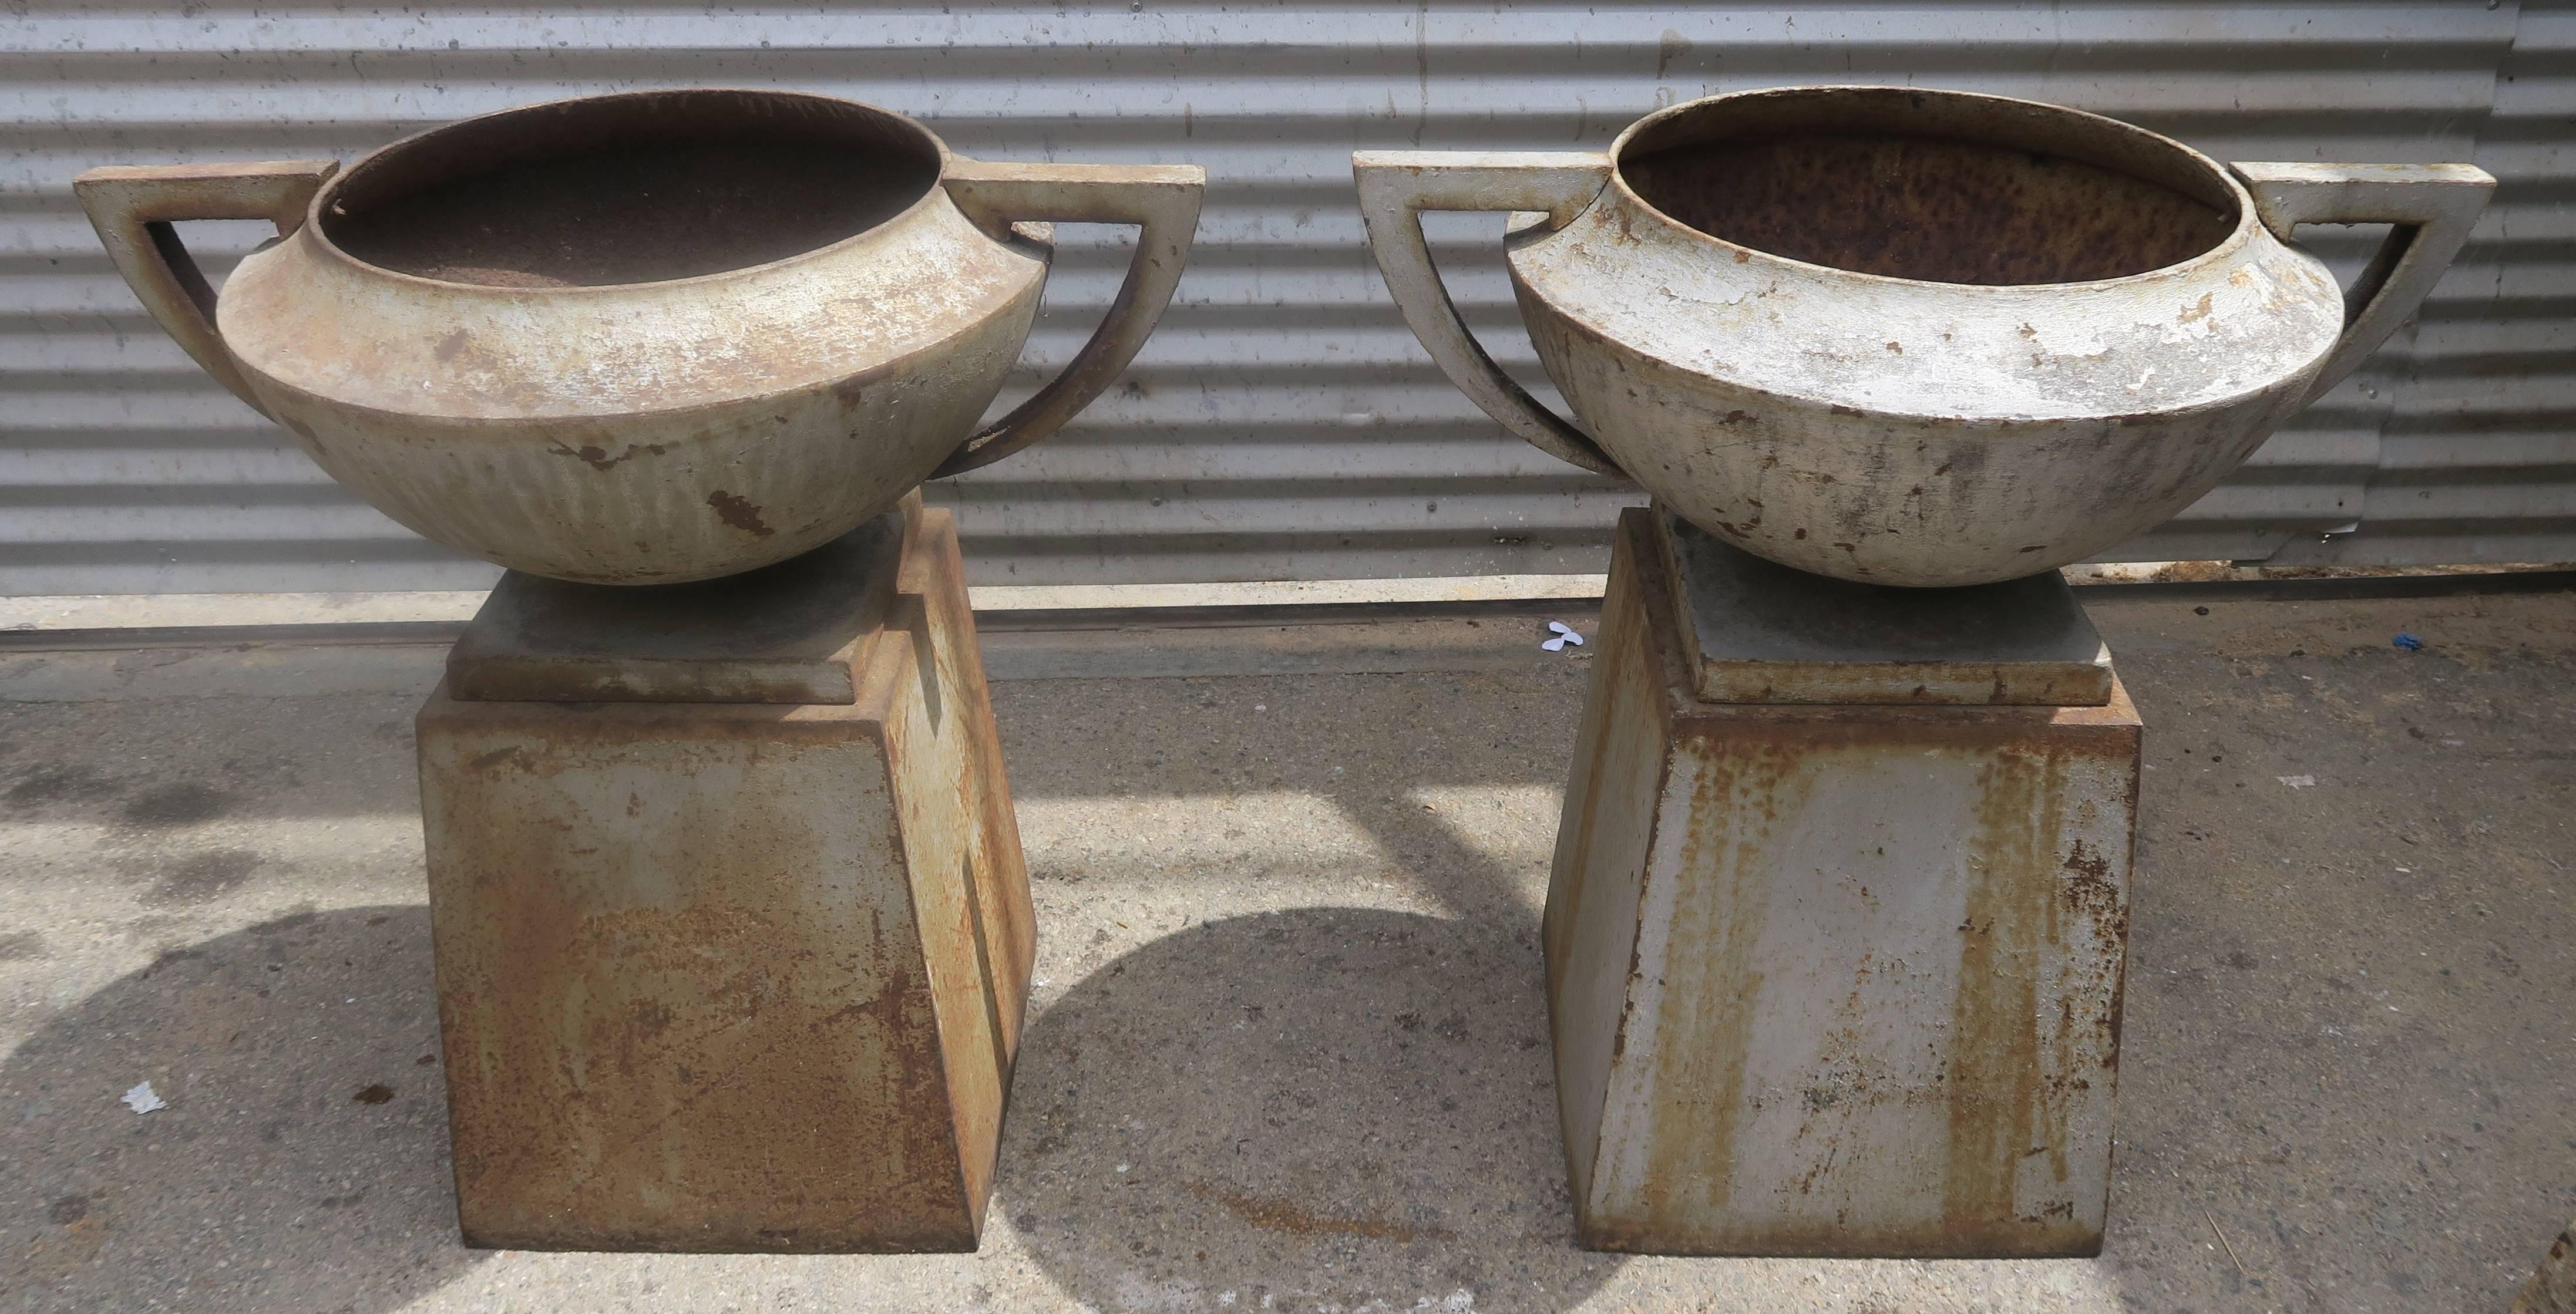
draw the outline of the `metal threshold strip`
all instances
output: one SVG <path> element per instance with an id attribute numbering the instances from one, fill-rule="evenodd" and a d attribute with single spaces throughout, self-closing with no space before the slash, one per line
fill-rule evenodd
<path id="1" fill-rule="evenodd" d="M 977 610 L 976 627 L 983 637 L 1364 626 L 1430 622 L 1472 623 L 1581 618 L 1597 614 L 1600 599 L 1596 598 L 1507 599 Z M 153 649 L 216 649 L 258 647 L 447 646 L 464 630 L 463 622 L 442 620 L 0 630 L 0 652 L 23 653 Z M 2576 568 L 2469 574 L 2417 574 L 2250 580 L 2082 583 L 2076 591 L 2081 600 L 2095 602 L 2323 600 L 2532 594 L 2576 590 Z"/>

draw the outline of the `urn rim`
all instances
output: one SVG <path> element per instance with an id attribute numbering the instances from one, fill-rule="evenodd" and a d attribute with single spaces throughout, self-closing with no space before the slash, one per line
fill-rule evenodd
<path id="1" fill-rule="evenodd" d="M 2251 194 L 2230 168 L 2183 142 L 2115 118 L 2044 101 L 1951 89 L 1871 84 L 1838 84 L 1769 88 L 1719 94 L 1676 103 L 1643 116 L 1618 134 L 1606 152 L 1611 165 L 1604 194 L 1656 220 L 1675 236 L 1742 260 L 1747 257 L 1862 285 L 2002 293 L 2120 288 L 2186 276 L 2236 257 L 2262 229 Z M 1971 283 L 1874 273 L 1804 260 L 1724 238 L 1689 224 L 1647 200 L 1631 185 L 1626 166 L 1632 154 L 1682 142 L 1685 124 L 1728 109 L 1759 112 L 1802 102 L 1824 106 L 1808 126 L 1828 130 L 1852 118 L 1939 106 L 1969 115 L 1983 110 L 1998 127 L 2054 125 L 2082 144 L 2125 149 L 2144 159 L 2159 156 L 2178 175 L 2207 189 L 2199 195 L 2165 178 L 2146 178 L 2218 208 L 2233 209 L 2233 221 L 2225 236 L 2185 259 L 2110 278 L 2034 283 Z M 1973 134 L 1945 133 L 1951 141 L 2030 150 L 2034 144 L 2007 131 Z M 2120 165 L 2063 150 L 2069 141 L 2043 143 L 2079 162 L 2125 172 Z"/>
<path id="2" fill-rule="evenodd" d="M 330 178 L 314 195 L 297 235 L 325 260 L 366 276 L 452 295 L 469 294 L 505 299 L 544 299 L 589 295 L 606 296 L 751 278 L 826 258 L 879 237 L 947 201 L 941 183 L 955 157 L 941 137 L 913 117 L 869 102 L 799 90 L 714 84 L 575 95 L 508 107 L 432 126 L 376 148 Z M 689 100 L 759 102 L 806 107 L 812 112 L 873 120 L 899 142 L 920 152 L 931 170 L 927 184 L 904 208 L 841 238 L 778 258 L 674 278 L 609 283 L 526 286 L 437 278 L 393 268 L 355 255 L 332 238 L 329 223 L 352 186 L 374 182 L 374 172 L 400 166 L 408 155 L 488 133 L 508 122 L 563 114 L 572 108 L 611 115 L 626 106 Z"/>

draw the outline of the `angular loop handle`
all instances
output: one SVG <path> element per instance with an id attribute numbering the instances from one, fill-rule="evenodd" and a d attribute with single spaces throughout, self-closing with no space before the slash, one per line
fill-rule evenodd
<path id="1" fill-rule="evenodd" d="M 941 478 L 990 464 L 1051 434 L 1099 396 L 1136 355 L 1173 296 L 1190 251 L 1205 188 L 1205 170 L 1196 166 L 1121 166 L 990 163 L 952 158 L 942 181 L 953 203 L 989 235 L 1002 240 L 1015 220 L 1136 224 L 1141 229 L 1126 278 L 1094 335 L 1059 375 L 1000 421 L 971 437 L 930 477 Z"/>
<path id="2" fill-rule="evenodd" d="M 1493 361 L 1466 327 L 1437 270 L 1421 225 L 1422 211 L 1543 211 L 1548 229 L 1561 228 L 1582 212 L 1608 183 L 1613 163 L 1606 153 L 1508 152 L 1362 152 L 1353 154 L 1353 169 L 1365 230 L 1374 257 L 1406 323 L 1455 385 L 1492 417 L 1542 451 L 1595 472 L 1626 480 L 1630 478 L 1594 440 L 1543 406 Z"/>
<path id="3" fill-rule="evenodd" d="M 253 408 L 266 414 L 223 344 L 214 323 L 216 294 L 171 225 L 176 221 L 214 219 L 268 219 L 282 238 L 299 228 L 316 193 L 340 168 L 333 159 L 271 162 L 99 167 L 86 171 L 73 181 L 75 190 L 114 265 L 153 317 L 207 372 Z"/>
<path id="4" fill-rule="evenodd" d="M 2253 197 L 2258 219 L 2278 238 L 2287 243 L 2301 223 L 2389 223 L 2394 228 L 2345 295 L 2345 329 L 2307 398 L 2310 403 L 2347 377 L 2415 311 L 2467 241 L 2497 182 L 2483 170 L 2467 164 L 2350 164 L 2236 163 L 2231 166 Z"/>

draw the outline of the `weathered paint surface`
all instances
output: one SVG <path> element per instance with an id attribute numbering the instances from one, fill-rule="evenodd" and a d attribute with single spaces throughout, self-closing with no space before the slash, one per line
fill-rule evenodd
<path id="1" fill-rule="evenodd" d="M 1624 516 L 1548 909 L 1546 944 L 1561 1106 L 1582 1241 L 1596 1248 L 1674 1253 L 1952 1256 L 2083 1255 L 2099 1248 L 2106 1204 L 2140 727 L 2123 691 L 2101 708 L 1848 708 L 1701 704 L 1679 657 L 1669 591 L 1644 512 Z"/>
<path id="2" fill-rule="evenodd" d="M 909 660 L 884 652 L 871 663 L 889 679 L 910 679 L 913 691 L 890 698 L 886 732 L 897 806 L 929 980 L 940 1021 L 941 1053 L 950 1090 L 973 1093 L 952 1105 L 967 1192 L 979 1234 L 994 1175 L 1010 1077 L 1023 1022 L 1035 952 L 1034 912 L 994 717 L 974 633 L 952 515 L 935 510 L 914 518 L 896 586 L 897 619 L 879 637 L 877 648 L 910 647 Z"/>
<path id="3" fill-rule="evenodd" d="M 1800 83 L 1925 81 L 2076 106 L 2174 135 L 2219 160 L 2473 160 L 2504 180 L 2479 234 L 2408 331 L 2177 519 L 2111 550 L 2117 560 L 2275 557 L 2275 564 L 2576 560 L 2576 435 L 2565 422 L 2576 357 L 2561 336 L 2576 250 L 2567 126 L 2576 116 L 2576 10 L 2561 4 L 2424 0 L 2335 9 L 2147 1 L 2109 6 L 1259 6 L 1192 0 L 747 8 L 657 4 L 289 8 L 231 0 L 147 7 L 48 0 L 0 22 L 9 132 L 1 143 L 0 280 L 0 455 L 18 499 L 0 523 L 0 593 L 484 588 L 499 572 L 403 530 L 329 481 L 285 433 L 233 400 L 146 318 L 83 220 L 70 179 L 95 164 L 358 156 L 388 140 L 474 114 L 573 93 L 696 84 L 791 87 L 869 101 L 924 120 L 959 152 L 978 159 L 1202 163 L 1212 175 L 1208 206 L 1181 290 L 1123 380 L 1056 439 L 932 489 L 959 512 L 974 583 L 1025 585 L 1604 571 L 1614 513 L 1643 495 L 1546 457 L 1490 420 L 1425 357 L 1371 266 L 1348 188 L 1352 149 L 1598 150 L 1640 114 L 1709 93 Z M 1129 267 L 1126 232 L 1061 227 L 1042 314 L 1013 388 L 1035 384 L 1085 341 Z M 1456 305 L 1499 362 L 1527 381 L 1541 376 L 1489 220 L 1435 215 L 1431 234 Z M 212 279 L 267 233 L 236 223 L 186 229 Z M 2377 233 L 2318 225 L 2298 238 L 2343 271 L 2359 265 Z"/>
<path id="4" fill-rule="evenodd" d="M 2055 572 L 1985 585 L 1934 591 L 1906 590 L 1835 580 L 1771 563 L 1735 548 L 1657 505 L 1655 542 L 1673 598 L 1683 663 L 1693 672 L 1697 697 L 1706 702 L 1772 704 L 2102 705 L 2108 702 L 2113 682 L 2110 654 L 2062 574 Z"/>
<path id="5" fill-rule="evenodd" d="M 831 543 L 776 565 L 724 579 L 637 589 L 610 589 L 511 572 L 491 591 L 445 660 L 449 696 L 466 701 L 848 704 L 857 701 L 865 647 L 879 636 L 895 599 L 896 573 L 879 567 L 922 515 L 921 498 L 913 493 L 892 510 Z"/>
<path id="6" fill-rule="evenodd" d="M 948 516 L 919 516 L 900 561 L 891 542 L 876 568 L 900 576 L 881 641 L 864 644 L 857 702 L 850 705 L 464 702 L 436 693 L 418 719 L 431 904 L 461 1227 L 471 1244 L 525 1248 L 831 1251 L 972 1250 L 980 1233 L 1034 948 L 1033 916 Z"/>
<path id="7" fill-rule="evenodd" d="M 1674 709 L 1659 682 L 1636 570 L 1613 569 L 1596 638 L 1591 685 L 1574 747 L 1575 772 L 1559 827 L 1542 930 L 1556 1079 L 1571 1190 L 1580 1220 L 1588 1217 L 1601 1122 L 1632 976 L 1642 882 L 1668 768 L 1667 743 Z"/>
<path id="8" fill-rule="evenodd" d="M 581 98 L 484 115 L 396 142 L 337 172 L 332 162 L 91 170 L 74 183 L 112 258 L 165 329 L 245 401 L 280 422 L 334 479 L 402 524 L 444 544 L 528 573 L 592 583 L 667 583 L 718 577 L 786 559 L 845 534 L 930 477 L 981 466 L 1049 434 L 1101 393 L 1140 347 L 1177 283 L 1195 226 L 1204 174 L 1193 167 L 988 164 L 958 158 L 920 124 L 876 108 L 807 93 L 696 89 Z M 593 285 L 532 271 L 564 264 L 559 252 L 519 252 L 497 273 L 373 261 L 351 253 L 372 214 L 416 204 L 477 157 L 538 166 L 621 143 L 643 155 L 675 131 L 714 133 L 729 143 L 852 154 L 852 190 L 883 190 L 910 181 L 882 222 L 781 258 L 723 259 L 724 234 L 675 236 L 673 275 Z M 976 431 L 1027 339 L 1048 269 L 1047 247 L 1011 223 L 1056 219 L 1139 224 L 1135 260 L 1099 331 L 1059 376 L 995 426 Z M 284 237 L 243 260 L 215 297 L 167 220 L 268 217 Z"/>
<path id="9" fill-rule="evenodd" d="M 1735 93 L 1677 105 L 1640 119 L 1604 153 L 1533 155 L 1360 152 L 1353 159 L 1373 248 L 1398 303 L 1436 361 L 1490 414 L 1553 455 L 1633 479 L 1684 517 L 1762 557 L 1827 576 L 1893 585 L 1956 586 L 2016 578 L 2085 559 L 2169 517 L 2213 488 L 2285 420 L 2346 374 L 2412 312 L 2468 237 L 2495 180 L 2471 165 L 2220 165 L 2179 143 L 2107 118 L 2010 98 L 1913 88 L 1809 87 Z M 1547 413 L 1473 344 L 1434 271 L 1419 224 L 1424 209 L 1545 211 L 1509 240 L 1509 265 L 1532 341 L 1578 424 Z M 2287 241 L 2297 222 L 2395 222 L 2387 251 L 2347 298 L 2322 261 Z"/>

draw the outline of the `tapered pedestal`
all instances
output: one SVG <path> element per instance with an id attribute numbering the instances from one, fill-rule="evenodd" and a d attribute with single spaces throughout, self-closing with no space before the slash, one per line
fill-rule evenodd
<path id="1" fill-rule="evenodd" d="M 417 718 L 429 885 L 460 1222 L 469 1244 L 515 1248 L 805 1252 L 973 1250 L 981 1232 L 1032 960 L 1034 918 L 950 519 L 915 500 L 837 543 L 779 567 L 706 584 L 623 590 L 507 576 L 450 656 L 448 679 Z"/>
<path id="2" fill-rule="evenodd" d="M 1561 1117 L 1581 1243 L 1593 1248 L 1663 1253 L 1921 1257 L 2082 1255 L 2099 1251 L 2108 1179 L 2141 726 L 2080 608 L 2055 575 L 1977 590 L 1911 592 L 1842 584 L 1768 565 L 1647 510 L 1623 515 L 1546 910 L 1544 937 Z"/>

